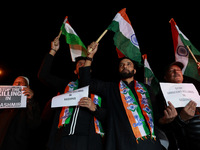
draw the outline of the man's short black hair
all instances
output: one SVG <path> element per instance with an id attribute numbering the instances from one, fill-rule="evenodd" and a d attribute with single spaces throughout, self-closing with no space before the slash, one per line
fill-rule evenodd
<path id="1" fill-rule="evenodd" d="M 134 67 L 138 66 L 138 63 L 137 62 L 133 60 L 128 57 L 124 56 L 125 57 L 119 58 L 119 60 L 118 64 L 120 64 L 120 62 L 124 59 L 129 59 L 134 65 Z"/>

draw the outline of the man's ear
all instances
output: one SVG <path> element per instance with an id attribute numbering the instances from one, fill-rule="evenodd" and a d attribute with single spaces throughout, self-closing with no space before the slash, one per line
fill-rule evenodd
<path id="1" fill-rule="evenodd" d="M 134 69 L 134 74 L 136 74 L 136 69 Z"/>

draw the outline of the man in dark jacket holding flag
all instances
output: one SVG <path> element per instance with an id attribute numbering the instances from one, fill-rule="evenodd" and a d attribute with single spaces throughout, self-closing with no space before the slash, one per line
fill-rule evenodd
<path id="1" fill-rule="evenodd" d="M 85 97 L 80 100 L 78 106 L 64 107 L 56 110 L 48 144 L 48 148 L 52 150 L 94 150 L 94 149 L 98 150 L 102 150 L 103 146 L 102 137 L 104 133 L 103 133 L 101 124 L 99 120 L 104 121 L 106 111 L 103 103 L 101 103 L 101 98 L 96 95 L 90 93 L 90 97 Z M 63 79 L 51 74 L 51 68 L 53 61 L 55 55 L 59 49 L 60 44 L 59 43 L 59 38 L 57 37 L 51 44 L 51 50 L 46 56 L 39 72 L 39 78 L 55 91 L 61 93 L 75 90 L 81 87 L 81 84 L 79 80 L 79 72 L 79 68 L 83 67 L 87 58 L 83 57 L 76 57 L 76 67 L 74 72 L 78 77 L 77 81 L 71 81 L 71 82 L 67 79 Z"/>
<path id="2" fill-rule="evenodd" d="M 80 68 L 79 72 L 80 78 L 80 82 L 84 85 L 90 85 L 91 92 L 98 94 L 104 97 L 106 102 L 107 108 L 107 119 L 106 142 L 106 150 L 134 150 L 142 150 L 146 149 L 153 150 L 159 150 L 163 149 L 159 141 L 159 139 L 156 135 L 153 112 L 151 101 L 154 97 L 149 87 L 141 83 L 134 79 L 134 75 L 137 73 L 135 67 L 136 63 L 127 57 L 125 57 L 120 60 L 119 65 L 119 71 L 121 78 L 120 83 L 109 82 L 105 82 L 97 80 L 91 78 L 90 72 L 91 60 L 86 60 L 85 67 Z M 93 49 L 88 55 L 88 57 L 93 58 L 94 54 L 96 53 L 98 44 L 94 42 L 87 49 Z"/>

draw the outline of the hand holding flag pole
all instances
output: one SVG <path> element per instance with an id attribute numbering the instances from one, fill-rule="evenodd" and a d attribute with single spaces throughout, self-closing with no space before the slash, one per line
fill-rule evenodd
<path id="1" fill-rule="evenodd" d="M 58 42 L 60 37 L 62 33 L 62 31 L 61 29 L 58 35 L 54 41 L 54 45 L 57 46 L 58 46 Z"/>
<path id="2" fill-rule="evenodd" d="M 96 41 L 96 43 L 100 43 L 99 42 L 107 32 L 109 30 L 106 29 L 100 36 Z M 91 48 L 88 50 L 89 54 L 92 50 L 92 48 Z"/>
<path id="3" fill-rule="evenodd" d="M 55 41 L 53 41 L 55 46 L 58 46 L 59 44 L 59 39 L 62 33 L 62 30 L 60 30 L 59 35 L 53 40 Z"/>

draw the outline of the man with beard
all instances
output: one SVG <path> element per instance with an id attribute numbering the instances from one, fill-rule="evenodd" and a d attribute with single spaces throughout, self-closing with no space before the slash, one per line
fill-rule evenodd
<path id="1" fill-rule="evenodd" d="M 159 123 L 163 126 L 161 126 L 167 135 L 170 143 L 169 148 L 169 150 L 172 149 L 188 150 L 191 149 L 200 149 L 200 116 L 200 109 L 195 106 L 197 105 L 195 102 L 191 100 L 184 108 L 175 108 L 170 101 L 168 107 L 161 92 L 157 99 L 158 110 L 157 114 L 161 115 L 160 116 Z M 182 71 L 184 67 L 184 65 L 180 62 L 175 62 L 171 64 L 170 64 L 167 69 L 166 69 L 164 78 L 166 82 L 173 83 L 193 83 L 196 87 L 199 93 L 200 93 L 200 84 L 198 81 L 183 76 Z"/>
<path id="2" fill-rule="evenodd" d="M 127 57 L 125 57 L 120 59 L 119 64 L 119 71 L 121 79 L 118 83 L 112 82 L 106 82 L 98 80 L 92 79 L 90 73 L 90 68 L 92 61 L 88 60 L 87 59 L 84 67 L 80 68 L 79 73 L 80 77 L 80 81 L 84 85 L 90 85 L 90 91 L 103 97 L 105 97 L 108 110 L 107 111 L 107 119 L 106 142 L 106 150 L 134 150 L 142 150 L 146 149 L 153 150 L 159 150 L 163 148 L 159 142 L 158 136 L 156 138 L 153 110 L 151 103 L 151 101 L 154 97 L 148 86 L 141 83 L 134 79 L 134 75 L 137 73 L 135 67 L 136 63 Z M 87 55 L 92 59 L 97 50 L 98 44 L 94 42 L 87 48 L 93 50 Z"/>

